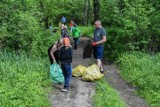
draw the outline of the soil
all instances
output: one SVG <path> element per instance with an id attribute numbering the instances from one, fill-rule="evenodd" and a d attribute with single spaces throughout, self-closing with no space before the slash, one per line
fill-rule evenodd
<path id="1" fill-rule="evenodd" d="M 92 100 L 92 96 L 94 95 L 95 91 L 95 83 L 93 82 L 85 82 L 81 80 L 81 77 L 72 77 L 71 79 L 69 92 L 61 92 L 61 88 L 64 86 L 61 84 L 53 84 L 53 89 L 49 94 L 49 98 L 52 105 L 50 106 L 55 107 L 94 107 Z M 135 93 L 135 88 L 130 85 L 124 80 L 121 77 L 116 66 L 112 64 L 109 64 L 103 63 L 105 77 L 109 84 L 119 92 L 122 99 L 124 99 L 124 100 L 128 106 L 129 107 L 148 107 L 147 103 Z M 73 50 L 73 60 L 72 67 L 74 68 L 78 66 L 79 65 L 83 65 L 87 67 L 88 66 L 94 63 L 94 59 L 93 58 L 89 58 L 83 59 L 83 47 L 86 45 L 88 38 L 83 37 L 83 38 L 81 37 L 79 45 L 77 50 Z"/>

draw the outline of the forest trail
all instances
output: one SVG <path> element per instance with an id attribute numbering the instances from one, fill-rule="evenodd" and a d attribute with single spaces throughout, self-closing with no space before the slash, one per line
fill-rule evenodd
<path id="1" fill-rule="evenodd" d="M 94 95 L 95 91 L 95 83 L 93 82 L 85 82 L 81 80 L 81 77 L 75 78 L 77 77 L 72 77 L 70 84 L 70 88 L 69 92 L 65 93 L 66 92 L 62 92 L 59 90 L 63 87 L 61 86 L 63 85 L 53 84 L 53 88 L 52 92 L 49 93 L 49 98 L 52 105 L 50 106 L 55 107 L 94 107 L 93 103 L 92 102 L 92 96 Z M 104 64 L 105 73 L 105 77 L 109 84 L 117 90 L 128 106 L 129 107 L 148 107 L 147 103 L 142 99 L 139 97 L 134 93 L 135 89 L 131 86 L 126 83 L 120 76 L 118 72 L 118 70 L 115 65 Z M 88 38 L 83 37 L 82 39 L 81 37 L 80 43 L 78 47 L 78 50 L 74 50 L 73 53 L 73 64 L 72 62 L 73 68 L 74 68 L 78 66 L 79 65 L 83 65 L 87 67 L 88 66 L 94 62 L 93 58 L 89 58 L 85 59 L 82 58 L 83 48 L 86 44 Z"/>

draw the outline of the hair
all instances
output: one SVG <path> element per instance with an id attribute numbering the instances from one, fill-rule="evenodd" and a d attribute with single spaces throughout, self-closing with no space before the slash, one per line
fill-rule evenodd
<path id="1" fill-rule="evenodd" d="M 97 22 L 98 23 L 101 25 L 101 21 L 100 20 L 96 20 L 95 23 Z"/>
<path id="2" fill-rule="evenodd" d="M 70 41 L 68 37 L 64 37 L 66 38 L 63 38 L 63 45 L 66 46 L 70 46 Z"/>
<path id="3" fill-rule="evenodd" d="M 63 43 L 63 38 L 59 38 L 61 39 L 58 39 L 57 43 L 58 45 L 62 45 Z"/>

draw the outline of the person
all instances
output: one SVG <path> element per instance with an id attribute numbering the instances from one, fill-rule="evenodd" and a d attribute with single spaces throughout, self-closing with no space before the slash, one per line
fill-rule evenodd
<path id="1" fill-rule="evenodd" d="M 74 26 L 72 33 L 74 41 L 74 49 L 77 50 L 78 41 L 80 37 L 81 34 L 79 33 L 81 32 L 79 28 L 75 23 Z"/>
<path id="2" fill-rule="evenodd" d="M 57 41 L 50 47 L 49 46 L 48 53 L 50 61 L 50 64 L 52 64 L 56 62 L 58 64 L 60 64 L 60 55 L 59 51 L 62 46 L 63 42 L 63 41 L 62 37 L 61 39 L 57 39 L 59 40 Z"/>
<path id="3" fill-rule="evenodd" d="M 53 28 L 51 23 L 50 23 L 48 28 L 51 32 L 52 35 L 53 33 Z"/>
<path id="4" fill-rule="evenodd" d="M 61 24 L 61 38 L 62 38 L 68 37 L 69 39 L 69 34 L 67 28 L 67 26 L 63 24 Z"/>
<path id="5" fill-rule="evenodd" d="M 63 46 L 60 50 L 60 56 L 61 66 L 64 77 L 64 85 L 62 89 L 61 90 L 61 91 L 66 92 L 68 91 L 71 77 L 72 77 L 72 67 L 71 66 L 73 54 L 71 45 L 70 44 L 69 38 L 65 37 L 67 38 L 63 38 Z"/>
<path id="6" fill-rule="evenodd" d="M 103 56 L 104 44 L 106 41 L 106 30 L 102 27 L 101 22 L 102 21 L 98 20 L 96 22 L 95 20 L 95 25 L 94 36 L 92 44 L 93 48 L 94 59 L 95 58 L 96 59 L 96 63 L 99 68 L 102 74 L 104 72 L 101 59 L 102 59 Z"/>
<path id="7" fill-rule="evenodd" d="M 74 25 L 73 27 L 74 23 L 72 19 L 69 25 L 70 27 L 70 31 L 72 34 L 72 31 L 74 27 Z"/>
<path id="8" fill-rule="evenodd" d="M 66 17 L 63 16 L 61 20 L 62 24 L 64 24 L 65 26 L 67 19 L 66 21 Z"/>

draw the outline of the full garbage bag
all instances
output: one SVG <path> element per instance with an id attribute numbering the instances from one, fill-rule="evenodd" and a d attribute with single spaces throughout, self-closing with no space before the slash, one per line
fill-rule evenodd
<path id="1" fill-rule="evenodd" d="M 86 68 L 84 72 L 83 71 L 82 80 L 87 81 L 93 81 L 101 79 L 104 75 L 105 74 L 101 74 L 99 69 L 97 65 L 95 64 L 92 65 Z"/>
<path id="2" fill-rule="evenodd" d="M 92 40 L 88 40 L 87 44 L 86 45 L 83 49 L 83 59 L 88 58 L 92 56 L 93 47 L 91 43 L 92 43 Z"/>
<path id="3" fill-rule="evenodd" d="M 50 65 L 50 77 L 54 84 L 55 83 L 63 83 L 64 81 L 64 77 L 62 71 L 60 67 L 57 63 L 52 63 L 54 64 Z"/>
<path id="4" fill-rule="evenodd" d="M 78 65 L 77 67 L 73 69 L 72 74 L 73 76 L 77 77 L 82 76 L 84 71 L 85 71 L 86 67 L 82 65 Z"/>

